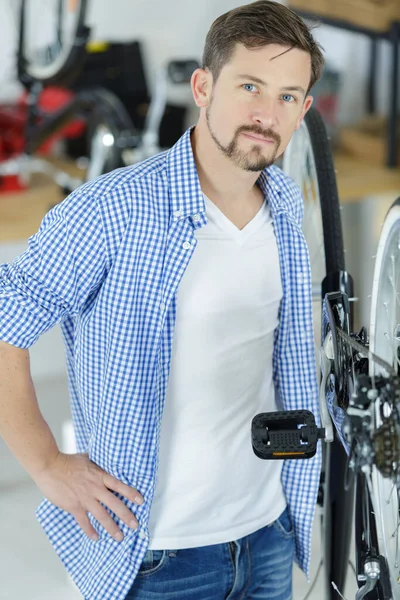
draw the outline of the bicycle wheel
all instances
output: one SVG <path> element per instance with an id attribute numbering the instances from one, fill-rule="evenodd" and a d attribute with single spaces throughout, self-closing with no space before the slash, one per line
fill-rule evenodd
<path id="1" fill-rule="evenodd" d="M 379 241 L 375 264 L 371 304 L 370 333 L 370 350 L 391 365 L 399 374 L 400 344 L 400 306 L 399 297 L 400 273 L 399 269 L 400 253 L 400 198 L 393 203 L 386 216 Z M 400 541 L 399 498 L 396 482 L 389 478 L 384 477 L 375 467 L 372 474 L 373 501 L 379 553 L 386 558 L 392 592 L 392 600 L 400 600 L 400 595 L 399 545 Z M 382 369 L 371 360 L 369 363 L 370 375 L 382 374 Z M 379 427 L 382 422 L 382 415 L 377 411 L 375 418 L 375 427 Z"/>
<path id="2" fill-rule="evenodd" d="M 134 146 L 139 141 L 139 136 L 123 103 L 112 91 L 101 88 L 89 91 L 94 100 L 93 104 L 95 108 L 88 118 L 88 129 L 89 163 L 86 177 L 87 181 L 93 180 L 100 175 L 125 165 L 123 154 L 125 148 Z"/>
<path id="3" fill-rule="evenodd" d="M 23 80 L 25 75 L 35 80 L 46 84 L 58 81 L 68 66 L 68 72 L 74 65 L 69 64 L 71 60 L 76 64 L 79 55 L 75 55 L 77 49 L 82 50 L 87 39 L 88 29 L 84 27 L 84 22 L 88 0 L 34 0 L 22 0 L 20 18 L 19 62 L 19 77 Z"/>
<path id="4" fill-rule="evenodd" d="M 315 109 L 310 109 L 300 127 L 294 134 L 283 157 L 282 169 L 294 179 L 301 189 L 304 200 L 303 230 L 309 249 L 313 289 L 313 314 L 317 357 L 321 344 L 321 301 L 323 294 L 345 288 L 348 282 L 342 276 L 344 272 L 344 253 L 340 211 L 335 172 L 330 144 L 323 119 Z M 347 458 L 341 442 L 335 437 L 334 442 L 327 444 L 323 443 L 323 462 L 319 503 L 323 504 L 322 527 L 325 585 L 325 598 L 332 600 L 339 600 L 339 596 L 331 585 L 332 580 L 343 591 L 347 573 L 353 511 L 352 511 L 354 490 L 351 486 L 346 492 L 344 486 Z"/>

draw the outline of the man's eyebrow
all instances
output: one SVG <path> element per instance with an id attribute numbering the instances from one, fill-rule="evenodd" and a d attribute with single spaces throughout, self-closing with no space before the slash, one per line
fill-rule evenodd
<path id="1" fill-rule="evenodd" d="M 240 74 L 235 77 L 235 79 L 240 80 L 238 79 L 250 81 L 265 86 L 267 86 L 266 82 L 259 78 L 255 76 L 247 74 Z M 297 91 L 305 95 L 306 95 L 306 93 L 305 89 L 300 86 L 283 86 L 280 91 Z"/>
<path id="2" fill-rule="evenodd" d="M 297 91 L 306 95 L 306 91 L 300 86 L 286 86 L 281 88 L 281 91 Z"/>
<path id="3" fill-rule="evenodd" d="M 262 80 L 255 76 L 247 74 L 240 74 L 235 77 L 235 79 L 243 79 L 250 80 L 261 85 L 265 86 L 268 84 Z"/>

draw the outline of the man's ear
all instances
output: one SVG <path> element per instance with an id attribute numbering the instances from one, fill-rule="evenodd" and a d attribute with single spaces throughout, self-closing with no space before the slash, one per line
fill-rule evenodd
<path id="1" fill-rule="evenodd" d="M 312 96 L 308 95 L 305 99 L 303 105 L 302 111 L 300 116 L 297 122 L 295 129 L 298 130 L 303 120 L 305 115 L 311 107 L 313 103 L 314 98 Z"/>
<path id="2" fill-rule="evenodd" d="M 194 71 L 191 77 L 191 87 L 193 96 L 196 106 L 200 108 L 207 107 L 210 102 L 211 97 L 212 85 L 212 76 L 210 71 L 200 68 Z"/>

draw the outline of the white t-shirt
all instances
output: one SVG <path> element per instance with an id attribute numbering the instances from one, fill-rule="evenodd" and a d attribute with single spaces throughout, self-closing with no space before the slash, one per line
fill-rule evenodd
<path id="1" fill-rule="evenodd" d="M 278 251 L 270 212 L 266 201 L 252 220 L 241 231 L 205 196 L 208 224 L 195 232 L 198 244 L 179 286 L 177 296 L 177 317 L 174 335 L 171 368 L 161 428 L 158 475 L 149 523 L 150 549 L 180 549 L 222 543 L 241 538 L 274 521 L 284 510 L 286 501 L 280 479 L 282 461 L 264 461 L 255 456 L 251 442 L 251 421 L 257 413 L 276 410 L 275 394 L 272 372 L 273 343 L 282 291 Z"/>

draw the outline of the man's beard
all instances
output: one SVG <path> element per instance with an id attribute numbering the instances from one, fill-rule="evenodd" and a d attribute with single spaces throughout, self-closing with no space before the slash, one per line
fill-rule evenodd
<path id="1" fill-rule="evenodd" d="M 242 126 L 238 128 L 232 140 L 226 147 L 218 140 L 211 127 L 210 118 L 210 105 L 206 108 L 206 121 L 211 136 L 217 146 L 224 155 L 232 160 L 238 166 L 244 170 L 254 172 L 259 172 L 270 166 L 275 162 L 281 142 L 281 138 L 277 133 L 270 129 L 265 130 L 260 127 L 254 126 Z M 245 132 L 251 134 L 251 133 L 275 140 L 276 144 L 271 157 L 265 157 L 262 153 L 260 146 L 256 142 L 252 150 L 245 152 L 239 149 L 238 140 L 240 135 Z"/>

